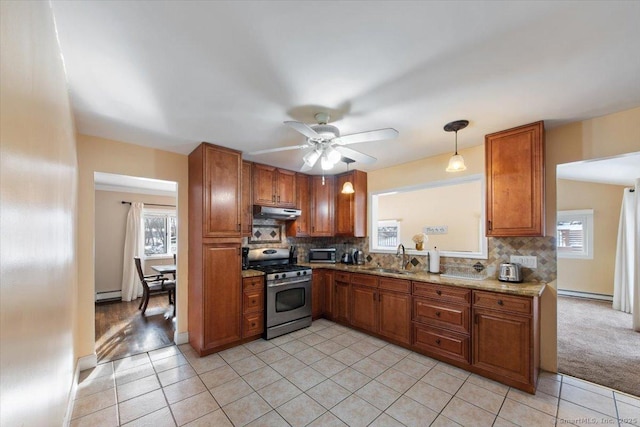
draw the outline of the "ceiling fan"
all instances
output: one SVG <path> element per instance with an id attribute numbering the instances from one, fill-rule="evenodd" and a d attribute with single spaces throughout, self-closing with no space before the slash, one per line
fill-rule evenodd
<path id="1" fill-rule="evenodd" d="M 392 128 L 388 128 L 357 133 L 341 136 L 338 127 L 328 124 L 330 117 L 328 113 L 318 113 L 314 116 L 318 124 L 310 126 L 304 123 L 295 121 L 285 121 L 286 124 L 307 137 L 306 144 L 262 150 L 249 153 L 253 155 L 290 150 L 312 148 L 303 157 L 304 164 L 301 168 L 301 172 L 310 171 L 319 159 L 323 170 L 329 170 L 340 161 L 343 156 L 358 162 L 369 164 L 375 163 L 377 159 L 373 157 L 347 147 L 345 145 L 396 138 L 399 132 Z"/>

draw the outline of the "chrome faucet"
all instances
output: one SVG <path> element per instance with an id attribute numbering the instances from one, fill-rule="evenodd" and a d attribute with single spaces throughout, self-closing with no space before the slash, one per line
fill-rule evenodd
<path id="1" fill-rule="evenodd" d="M 401 251 L 402 252 L 402 256 L 401 269 L 404 270 L 406 269 L 407 262 L 405 262 L 405 258 L 406 254 L 405 252 L 405 248 L 403 244 L 399 244 L 397 248 L 396 256 L 400 256 Z"/>

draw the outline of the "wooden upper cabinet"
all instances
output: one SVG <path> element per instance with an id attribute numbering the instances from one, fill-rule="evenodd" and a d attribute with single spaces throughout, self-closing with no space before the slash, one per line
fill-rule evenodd
<path id="1" fill-rule="evenodd" d="M 252 211 L 252 162 L 242 161 L 242 174 L 241 197 L 241 208 L 242 212 L 241 223 L 241 228 L 242 236 L 250 236 L 252 232 L 252 222 L 253 218 Z"/>
<path id="2" fill-rule="evenodd" d="M 276 168 L 271 166 L 253 163 L 253 203 L 261 206 L 296 207 L 296 176 L 295 172 Z"/>
<path id="3" fill-rule="evenodd" d="M 310 236 L 334 236 L 334 187 L 335 179 L 331 176 L 324 177 L 324 184 L 322 176 L 311 176 L 311 214 L 310 223 L 311 227 Z"/>
<path id="4" fill-rule="evenodd" d="M 190 227 L 195 227 L 196 233 L 204 237 L 241 237 L 241 152 L 209 144 L 203 143 L 189 155 L 190 207 Z M 200 224 L 191 224 L 192 221 Z M 201 230 L 197 230 L 201 224 Z"/>
<path id="5" fill-rule="evenodd" d="M 310 178 L 307 174 L 296 173 L 296 208 L 301 210 L 301 215 L 294 221 L 287 221 L 287 236 L 294 237 L 308 237 L 310 232 L 310 216 L 311 212 L 310 195 Z"/>
<path id="6" fill-rule="evenodd" d="M 360 237 L 366 237 L 367 203 L 367 173 L 360 171 L 354 170 L 347 173 L 336 176 L 336 184 L 335 235 L 337 236 Z M 345 194 L 341 193 L 344 182 L 350 181 L 353 185 L 355 192 L 351 194 Z"/>
<path id="7" fill-rule="evenodd" d="M 486 202 L 487 236 L 494 237 L 523 236 L 544 236 L 544 123 L 542 121 L 485 136 L 486 175 L 487 195 Z"/>

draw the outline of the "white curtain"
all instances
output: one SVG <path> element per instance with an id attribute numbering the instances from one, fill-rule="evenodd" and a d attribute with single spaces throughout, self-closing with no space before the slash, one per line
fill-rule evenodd
<path id="1" fill-rule="evenodd" d="M 640 254 L 640 211 L 638 194 L 640 185 L 640 179 L 637 179 L 635 189 L 628 189 L 624 190 L 619 226 L 615 265 L 613 307 L 614 309 L 633 314 L 633 326 L 634 330 L 640 331 L 640 262 L 638 258 Z"/>
<path id="2" fill-rule="evenodd" d="M 122 293 L 122 301 L 129 301 L 134 300 L 143 295 L 142 284 L 139 279 L 134 260 L 137 255 L 142 260 L 144 253 L 144 231 L 142 221 L 142 217 L 143 203 L 137 202 L 132 202 L 127 218 L 123 260 Z"/>

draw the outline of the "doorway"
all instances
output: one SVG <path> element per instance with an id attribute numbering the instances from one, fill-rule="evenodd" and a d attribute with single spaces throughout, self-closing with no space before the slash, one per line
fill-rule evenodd
<path id="1" fill-rule="evenodd" d="M 114 360 L 172 345 L 176 329 L 176 319 L 173 315 L 174 305 L 170 305 L 168 294 L 151 295 L 144 316 L 139 308 L 143 298 L 136 298 L 142 289 L 136 274 L 132 287 L 136 286 L 135 299 L 123 302 L 122 291 L 123 273 L 125 263 L 124 252 L 127 218 L 132 202 L 142 202 L 144 206 L 141 216 L 144 250 L 140 255 L 144 275 L 157 274 L 152 270 L 152 266 L 176 264 L 178 223 L 177 218 L 177 183 L 146 178 L 94 172 L 95 218 L 94 262 L 95 268 L 94 288 L 95 312 L 95 349 L 98 363 Z M 166 276 L 167 280 L 173 280 L 175 276 L 171 274 Z"/>
<path id="2" fill-rule="evenodd" d="M 640 374 L 637 370 L 637 355 L 640 350 L 640 334 L 633 332 L 631 315 L 612 308 L 617 240 L 621 206 L 624 189 L 633 186 L 638 173 L 637 166 L 640 162 L 640 153 L 632 153 L 628 155 L 557 165 L 557 209 L 556 234 L 558 258 L 557 262 L 558 312 L 558 372 L 629 393 L 638 394 L 637 386 L 640 382 Z"/>

